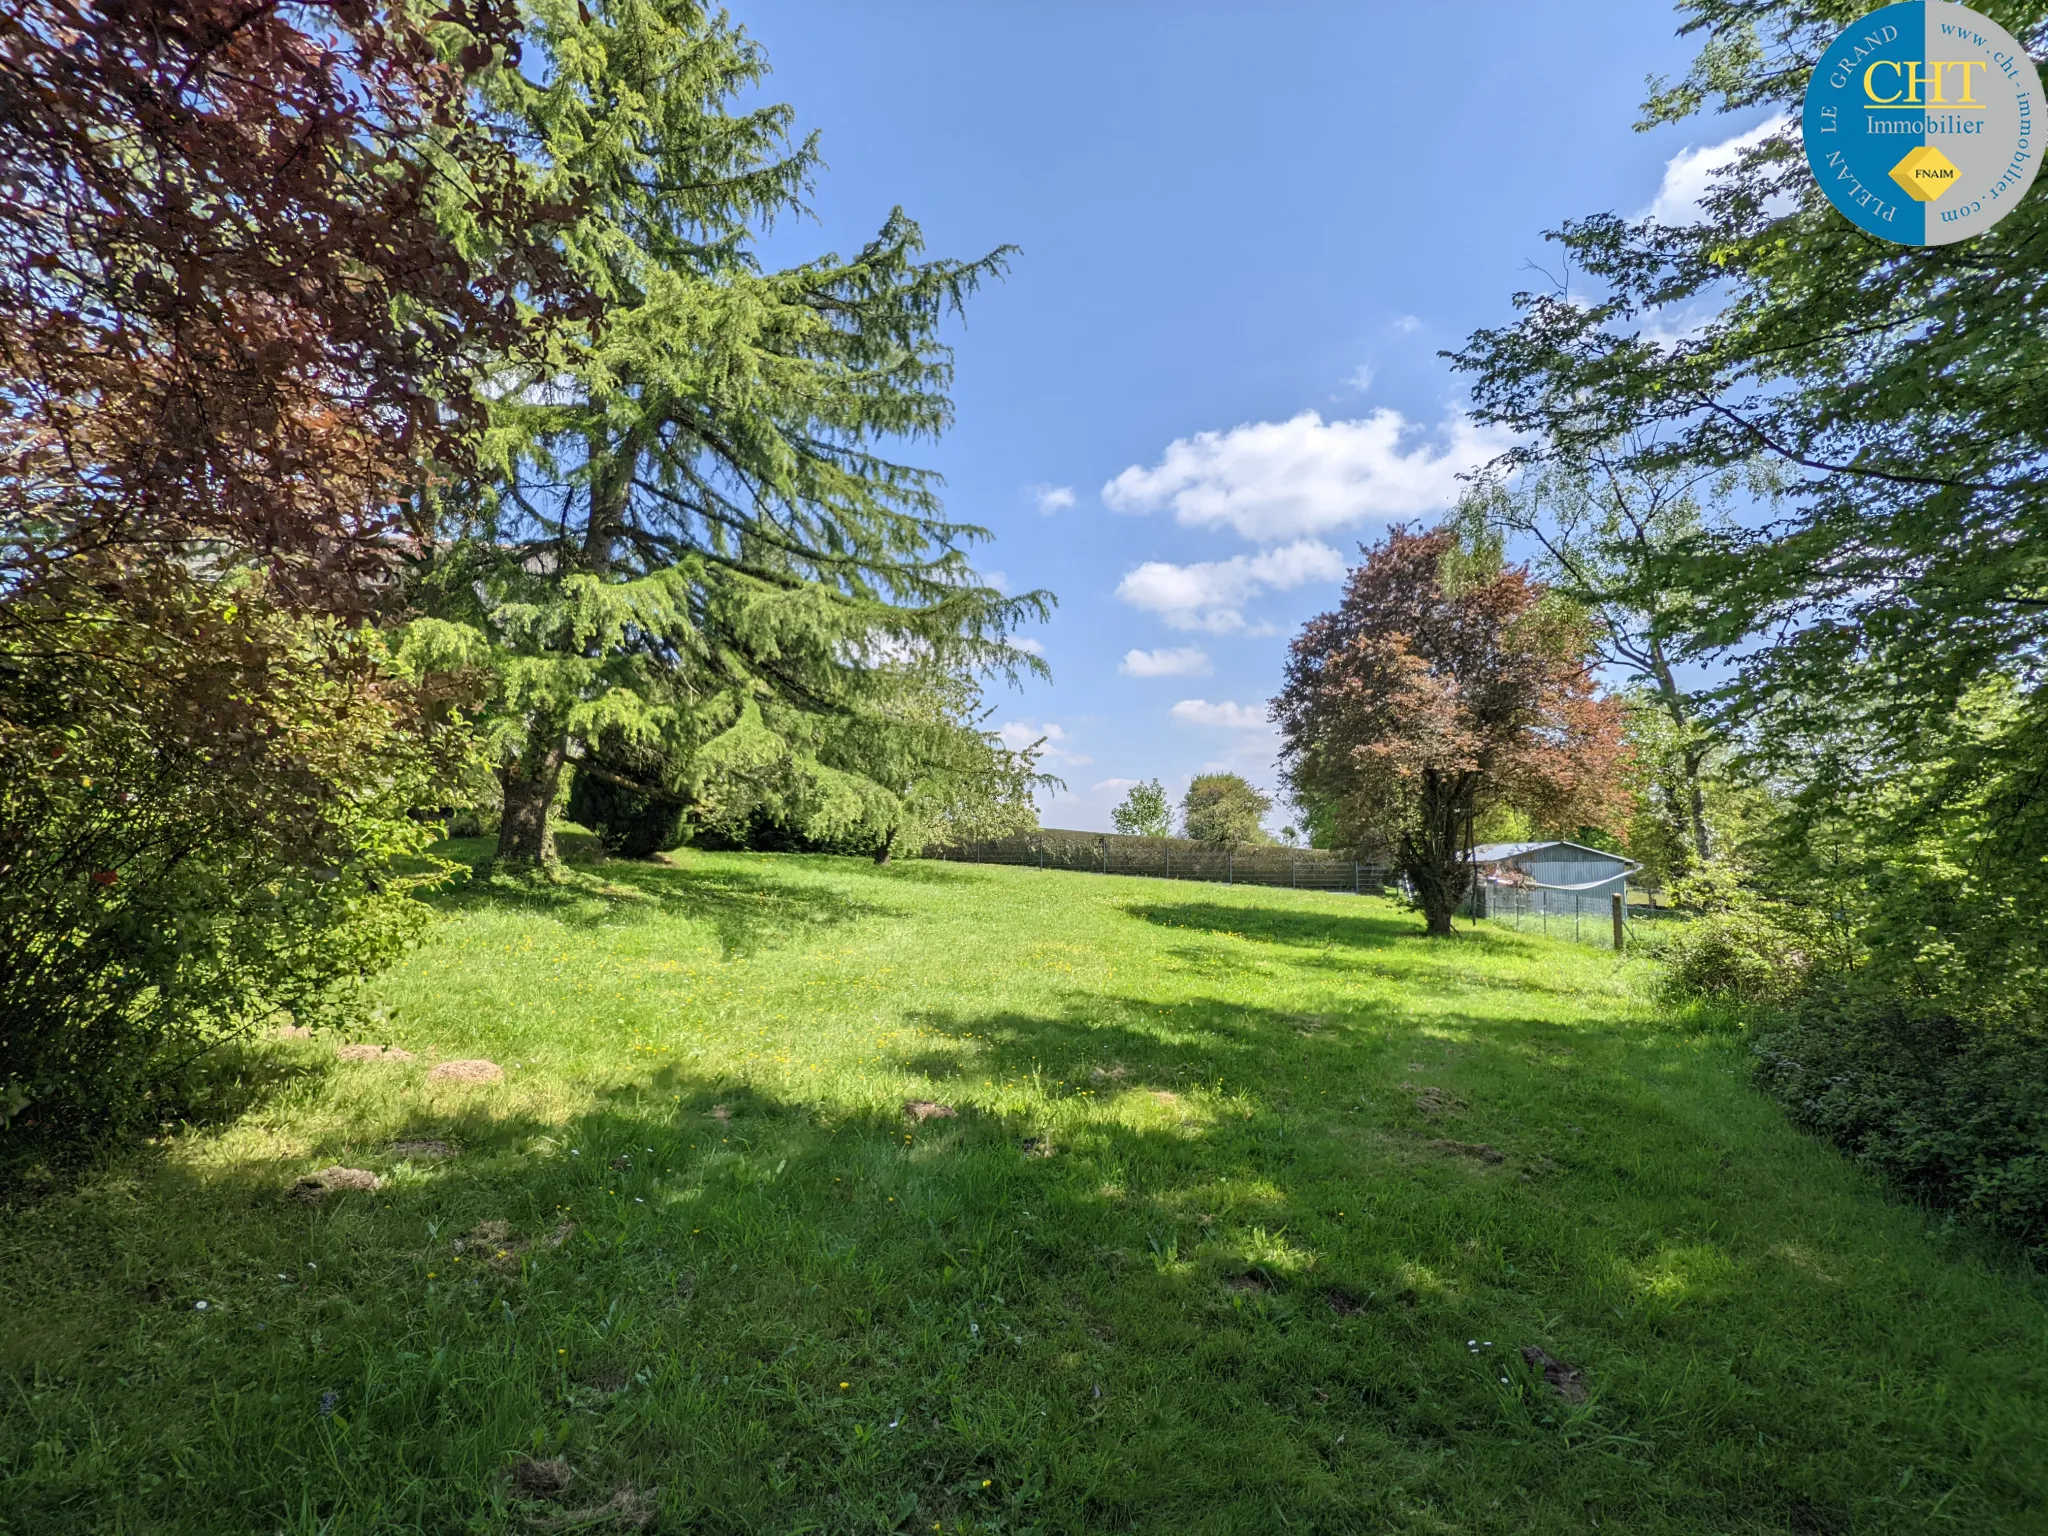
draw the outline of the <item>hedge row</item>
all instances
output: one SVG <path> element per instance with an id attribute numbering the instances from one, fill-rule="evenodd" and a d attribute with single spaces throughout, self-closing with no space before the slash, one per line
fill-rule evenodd
<path id="1" fill-rule="evenodd" d="M 1074 871 L 1378 894 L 1388 883 L 1390 871 L 1382 865 L 1354 860 L 1347 853 L 1266 846 L 1226 849 L 1189 839 L 1042 829 L 1005 838 L 937 845 L 927 850 L 926 857 L 956 861 L 1028 866 Z"/>

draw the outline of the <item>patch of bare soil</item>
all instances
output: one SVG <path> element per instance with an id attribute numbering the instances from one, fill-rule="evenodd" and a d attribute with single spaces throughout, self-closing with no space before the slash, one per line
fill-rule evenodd
<path id="1" fill-rule="evenodd" d="M 532 1523 L 542 1529 L 593 1529 L 646 1530 L 654 1526 L 660 1509 L 653 1495 L 632 1489 L 623 1489 L 603 1504 L 565 1511 L 556 1516 L 534 1517 Z"/>
<path id="2" fill-rule="evenodd" d="M 520 1258 L 534 1245 L 516 1234 L 510 1223 L 501 1219 L 482 1221 L 464 1237 L 455 1239 L 451 1244 L 452 1253 L 478 1259 L 504 1274 L 517 1274 L 520 1268 Z"/>
<path id="3" fill-rule="evenodd" d="M 1369 1309 L 1369 1301 L 1341 1288 L 1332 1287 L 1324 1292 L 1324 1301 L 1338 1317 L 1350 1317 L 1360 1315 Z"/>
<path id="4" fill-rule="evenodd" d="M 1464 1101 L 1458 1099 L 1445 1090 L 1432 1086 L 1419 1086 L 1405 1082 L 1400 1085 L 1401 1091 L 1412 1095 L 1415 1109 L 1425 1117 L 1434 1118 L 1445 1114 L 1460 1112 L 1467 1107 Z"/>
<path id="5" fill-rule="evenodd" d="M 1122 1063 L 1112 1063 L 1107 1066 L 1097 1066 L 1091 1069 L 1091 1078 L 1097 1082 L 1123 1083 L 1129 1076 L 1129 1070 Z"/>
<path id="6" fill-rule="evenodd" d="M 1505 1162 L 1505 1154 L 1490 1144 L 1472 1144 L 1446 1139 L 1434 1139 L 1428 1145 L 1433 1149 L 1451 1155 L 1468 1157 L 1490 1165 Z"/>
<path id="7" fill-rule="evenodd" d="M 296 1181 L 291 1190 L 293 1196 L 308 1203 L 317 1203 L 333 1194 L 355 1191 L 371 1193 L 381 1186 L 381 1178 L 367 1170 L 333 1166 L 303 1177 Z"/>
<path id="8" fill-rule="evenodd" d="M 1151 1096 L 1160 1104 L 1170 1107 L 1177 1106 L 1180 1101 L 1178 1093 L 1168 1090 L 1155 1090 Z"/>
<path id="9" fill-rule="evenodd" d="M 1274 1289 L 1274 1283 L 1266 1273 L 1260 1270 L 1252 1269 L 1226 1278 L 1225 1283 L 1230 1290 L 1245 1294 L 1270 1294 Z"/>
<path id="10" fill-rule="evenodd" d="M 573 1478 L 573 1471 L 565 1458 L 545 1459 L 523 1458 L 513 1464 L 509 1471 L 509 1478 L 514 1488 L 521 1496 L 531 1499 L 554 1499 L 566 1490 Z"/>
<path id="11" fill-rule="evenodd" d="M 594 1367 L 579 1373 L 578 1378 L 582 1383 L 608 1395 L 618 1394 L 633 1382 L 635 1372 L 630 1367 L 616 1364 Z"/>
<path id="12" fill-rule="evenodd" d="M 272 1032 L 276 1039 L 307 1039 L 312 1038 L 314 1031 L 310 1025 L 281 1025 Z"/>
<path id="13" fill-rule="evenodd" d="M 431 1069 L 427 1075 L 430 1081 L 449 1081 L 470 1084 L 498 1083 L 504 1076 L 503 1068 L 491 1061 L 482 1059 L 466 1059 L 443 1062 Z"/>
<path id="14" fill-rule="evenodd" d="M 903 1112 L 913 1123 L 922 1124 L 933 1118 L 957 1118 L 957 1111 L 954 1107 L 928 1100 L 910 1100 L 903 1105 Z"/>
<path id="15" fill-rule="evenodd" d="M 713 1106 L 709 1112 L 710 1116 L 721 1123 L 729 1123 L 732 1117 L 732 1111 L 728 1106 L 720 1104 Z"/>
<path id="16" fill-rule="evenodd" d="M 1538 1346 L 1525 1346 L 1520 1353 L 1529 1365 L 1540 1369 L 1546 1383 L 1565 1403 L 1580 1404 L 1587 1400 L 1588 1394 L 1581 1371 L 1557 1359 Z"/>
<path id="17" fill-rule="evenodd" d="M 456 1149 L 444 1141 L 435 1139 L 398 1140 L 392 1144 L 390 1150 L 392 1156 L 412 1160 L 435 1160 L 458 1156 Z"/>
<path id="18" fill-rule="evenodd" d="M 415 1059 L 412 1053 L 396 1047 L 359 1042 L 343 1044 L 337 1047 L 336 1056 L 341 1062 L 356 1063 L 401 1064 Z"/>

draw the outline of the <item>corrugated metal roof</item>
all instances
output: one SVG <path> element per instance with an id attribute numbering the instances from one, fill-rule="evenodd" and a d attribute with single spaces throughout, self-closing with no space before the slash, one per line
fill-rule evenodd
<path id="1" fill-rule="evenodd" d="M 1471 850 L 1472 861 L 1480 864 L 1505 862 L 1540 850 L 1552 848 L 1566 848 L 1600 859 L 1610 860 L 1631 870 L 1641 867 L 1639 863 L 1607 850 L 1596 849 L 1565 840 L 1550 840 L 1538 842 L 1504 843 L 1477 845 Z"/>

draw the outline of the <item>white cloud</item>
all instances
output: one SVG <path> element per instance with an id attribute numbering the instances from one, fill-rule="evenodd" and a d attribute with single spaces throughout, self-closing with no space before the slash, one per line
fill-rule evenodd
<path id="1" fill-rule="evenodd" d="M 1067 737 L 1061 726 L 1051 722 L 1034 724 L 1023 720 L 1002 723 L 996 731 L 1004 745 L 1011 750 L 1020 750 L 1042 739 L 1050 746 L 1055 746 Z"/>
<path id="2" fill-rule="evenodd" d="M 1046 653 L 1046 649 L 1042 641 L 1033 637 L 1013 637 L 1009 643 L 1016 649 L 1035 656 L 1043 657 Z"/>
<path id="3" fill-rule="evenodd" d="M 1338 579 L 1344 574 L 1344 559 L 1335 549 L 1310 538 L 1254 555 L 1240 555 L 1226 561 L 1178 565 L 1167 562 L 1146 562 L 1124 575 L 1116 596 L 1131 606 L 1159 615 L 1172 628 L 1218 634 L 1256 632 L 1243 614 L 1242 604 L 1265 590 L 1288 590 L 1312 581 Z"/>
<path id="4" fill-rule="evenodd" d="M 1010 579 L 1005 571 L 991 570 L 977 573 L 982 582 L 1000 592 L 1008 593 L 1010 587 Z"/>
<path id="5" fill-rule="evenodd" d="M 1171 717 L 1178 723 L 1241 730 L 1266 730 L 1271 727 L 1263 709 L 1227 701 L 1215 703 L 1200 699 L 1178 701 L 1171 709 Z"/>
<path id="6" fill-rule="evenodd" d="M 1150 650 L 1133 649 L 1127 652 L 1119 667 L 1119 671 L 1130 676 L 1145 678 L 1185 676 L 1208 676 L 1212 670 L 1211 658 L 1198 646 Z"/>
<path id="7" fill-rule="evenodd" d="M 1140 781 L 1128 778 L 1112 777 L 1095 783 L 1090 788 L 1090 793 L 1097 794 L 1113 793 L 1120 794 L 1136 786 Z"/>
<path id="8" fill-rule="evenodd" d="M 1422 329 L 1423 323 L 1420 318 L 1412 314 L 1404 314 L 1397 317 L 1391 324 L 1393 329 L 1402 334 L 1414 334 Z"/>
<path id="9" fill-rule="evenodd" d="M 1782 115 L 1773 117 L 1744 132 L 1717 144 L 1685 147 L 1667 162 L 1660 187 L 1645 215 L 1668 225 L 1692 224 L 1703 216 L 1701 200 L 1711 190 L 1715 176 L 1733 166 L 1741 153 L 1787 128 L 1790 119 Z"/>
<path id="10" fill-rule="evenodd" d="M 1089 766 L 1093 761 L 1091 756 L 1070 750 L 1063 744 L 1070 740 L 1065 730 L 1055 722 L 1036 723 L 1020 720 L 1006 722 L 997 727 L 996 734 L 1004 746 L 1013 751 L 1022 750 L 1042 741 L 1041 758 L 1047 765 Z"/>
<path id="11" fill-rule="evenodd" d="M 1103 502 L 1113 510 L 1137 514 L 1171 506 L 1180 525 L 1229 526 L 1251 541 L 1268 542 L 1322 533 L 1359 521 L 1386 521 L 1448 509 L 1460 491 L 1458 475 L 1491 459 L 1510 445 L 1506 435 L 1457 414 L 1442 425 L 1435 443 L 1417 440 L 1415 429 L 1398 411 L 1382 408 L 1361 419 L 1325 422 L 1312 410 L 1284 422 L 1259 422 L 1174 440 L 1151 468 L 1132 465 L 1102 487 Z"/>
<path id="12" fill-rule="evenodd" d="M 1027 488 L 1039 511 L 1047 515 L 1076 506 L 1076 495 L 1070 486 L 1056 486 L 1043 481 Z"/>
<path id="13" fill-rule="evenodd" d="M 1370 389 L 1375 377 L 1375 371 L 1371 363 L 1360 363 L 1345 380 L 1345 387 L 1352 391 L 1362 393 Z"/>

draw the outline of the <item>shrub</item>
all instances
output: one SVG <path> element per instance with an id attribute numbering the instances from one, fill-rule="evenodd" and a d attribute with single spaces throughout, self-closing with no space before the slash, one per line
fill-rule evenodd
<path id="1" fill-rule="evenodd" d="M 411 813 L 433 804 L 459 730 L 423 725 L 417 698 L 391 670 L 375 637 L 328 620 L 293 619 L 266 606 L 260 595 L 161 571 L 130 590 L 40 589 L 0 609 L 0 1119 L 50 1126 L 116 1122 L 144 1111 L 181 1065 L 276 1018 L 319 1023 L 345 1002 L 343 982 L 387 963 L 420 929 L 425 911 L 410 893 L 448 867 L 417 858 L 438 829 Z"/>
<path id="2" fill-rule="evenodd" d="M 1659 942 L 1667 989 L 1680 996 L 1722 998 L 1748 1007 L 1783 1008 L 1803 994 L 1823 967 L 1846 965 L 1842 937 L 1809 908 L 1768 899 L 1724 866 L 1708 865 L 1670 886 L 1672 903 L 1689 910 L 1694 916 Z"/>
<path id="3" fill-rule="evenodd" d="M 1860 977 L 1847 984 L 1820 986 L 1784 1018 L 1759 1030 L 1756 1046 L 1761 1079 L 1797 1123 L 1829 1138 L 1927 1202 L 1959 1209 L 2048 1257 L 2048 1039 L 2037 1026 L 2028 1030 L 1986 1029 L 1933 1004 L 1901 999 Z"/>
<path id="4" fill-rule="evenodd" d="M 1744 1005 L 1783 1006 L 1794 1000 L 1811 981 L 1813 957 L 1803 936 L 1784 927 L 1763 911 L 1754 909 L 1706 914 L 1678 926 L 1661 942 L 1667 987 L 1682 996 L 1719 996 Z"/>

